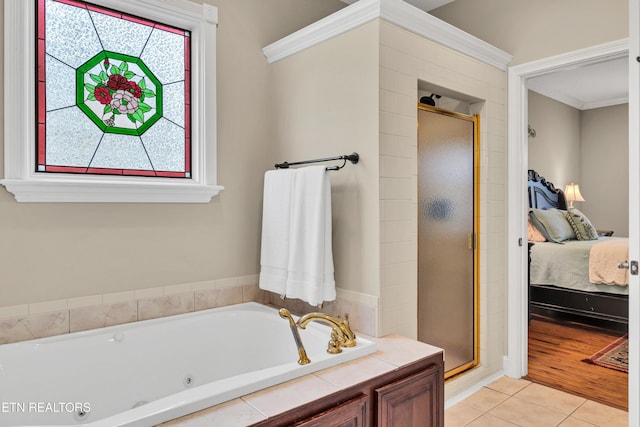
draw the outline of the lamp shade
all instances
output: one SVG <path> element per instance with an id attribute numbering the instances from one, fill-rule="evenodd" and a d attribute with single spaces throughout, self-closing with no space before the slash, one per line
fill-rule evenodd
<path id="1" fill-rule="evenodd" d="M 569 202 L 569 207 L 572 208 L 574 201 L 584 202 L 585 201 L 580 192 L 579 185 L 573 183 L 566 185 L 564 192 L 566 198 Z"/>

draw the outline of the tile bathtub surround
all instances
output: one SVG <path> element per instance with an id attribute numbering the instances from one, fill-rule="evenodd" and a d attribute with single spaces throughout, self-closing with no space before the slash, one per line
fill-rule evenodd
<path id="1" fill-rule="evenodd" d="M 553 426 L 568 427 L 573 426 L 626 427 L 628 416 L 627 412 L 544 386 L 524 380 L 502 377 L 478 391 L 461 402 L 446 410 L 445 415 L 445 427 L 461 427 L 465 426 L 476 427 L 484 426 L 501 427 L 524 427 L 533 426 L 540 427 Z"/>
<path id="2" fill-rule="evenodd" d="M 344 298 L 325 304 L 322 311 L 299 300 L 290 299 L 283 301 L 279 296 L 259 289 L 257 276 L 243 276 L 243 277 L 223 279 L 213 281 L 146 289 L 33 304 L 0 308 L 0 344 L 22 341 L 146 320 L 253 301 L 263 304 L 270 304 L 281 307 L 285 306 L 293 313 L 302 314 L 315 311 L 321 311 L 333 315 L 343 315 L 349 313 L 349 320 L 353 329 L 370 336 L 375 336 L 375 307 L 358 301 L 350 301 Z"/>
<path id="3" fill-rule="evenodd" d="M 0 344 L 4 344 L 139 321 L 180 314 L 217 307 L 253 301 L 261 303 L 268 303 L 269 298 L 266 292 L 258 289 L 258 275 L 252 275 L 211 281 L 177 285 L 69 299 L 0 308 Z"/>

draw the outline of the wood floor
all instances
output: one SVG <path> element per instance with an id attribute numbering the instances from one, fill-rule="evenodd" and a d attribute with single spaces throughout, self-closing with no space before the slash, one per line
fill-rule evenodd
<path id="1" fill-rule="evenodd" d="M 563 321 L 559 322 L 542 316 L 534 315 L 529 327 L 528 356 L 528 375 L 526 379 L 621 409 L 628 410 L 628 374 L 599 366 L 580 361 L 589 357 L 619 337 L 625 335 L 626 332 L 581 325 L 574 322 Z"/>

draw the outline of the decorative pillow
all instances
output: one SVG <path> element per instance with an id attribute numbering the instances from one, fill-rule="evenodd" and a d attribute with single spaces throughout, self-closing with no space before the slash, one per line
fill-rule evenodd
<path id="1" fill-rule="evenodd" d="M 552 208 L 546 210 L 530 209 L 529 215 L 532 222 L 548 241 L 558 243 L 576 238 L 575 232 L 573 230 L 566 217 L 567 211 Z"/>
<path id="2" fill-rule="evenodd" d="M 542 233 L 536 228 L 532 222 L 530 216 L 528 219 L 528 241 L 539 242 L 544 242 L 547 240 L 546 239 Z"/>
<path id="3" fill-rule="evenodd" d="M 566 213 L 566 217 L 572 228 L 575 233 L 577 240 L 594 240 L 598 239 L 598 234 L 595 228 L 588 219 L 582 212 L 575 208 L 572 208 Z"/>

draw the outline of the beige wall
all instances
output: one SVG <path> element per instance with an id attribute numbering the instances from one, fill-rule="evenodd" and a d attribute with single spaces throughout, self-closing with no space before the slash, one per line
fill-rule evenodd
<path id="1" fill-rule="evenodd" d="M 458 0 L 430 12 L 435 16 L 513 55 L 512 65 L 519 64 L 574 50 L 628 37 L 628 0 L 622 0 L 493 0 Z"/>
<path id="2" fill-rule="evenodd" d="M 506 175 L 506 73 L 401 29 L 381 19 L 359 27 L 273 64 L 272 70 L 274 151 L 294 155 L 321 155 L 325 150 L 360 151 L 362 164 L 348 167 L 332 176 L 334 190 L 356 195 L 350 209 L 340 210 L 334 203 L 334 240 L 336 275 L 339 288 L 380 297 L 377 335 L 396 333 L 415 338 L 417 334 L 417 105 L 419 89 L 433 85 L 446 89 L 446 95 L 459 95 L 472 105 L 473 112 L 481 113 L 480 281 L 481 297 L 481 367 L 447 385 L 447 394 L 452 394 L 501 369 L 505 346 L 506 273 L 505 266 L 506 212 L 504 179 Z"/>
<path id="3" fill-rule="evenodd" d="M 529 90 L 528 103 L 529 124 L 536 132 L 536 138 L 528 137 L 528 168 L 533 169 L 560 188 L 571 182 L 581 184 L 581 117 L 580 110 Z"/>
<path id="4" fill-rule="evenodd" d="M 585 202 L 575 202 L 575 207 L 583 211 L 598 229 L 614 230 L 616 236 L 624 237 L 628 235 L 628 105 L 625 104 L 582 111 L 529 90 L 529 123 L 536 131 L 536 138 L 528 138 L 528 167 L 535 170 L 559 188 L 564 189 L 565 185 L 571 182 L 579 184 Z"/>
<path id="5" fill-rule="evenodd" d="M 371 22 L 354 30 L 272 64 L 271 73 L 272 102 L 271 106 L 273 151 L 271 158 L 274 162 L 321 158 L 358 152 L 360 156 L 359 163 L 331 173 L 332 190 L 334 263 L 336 286 L 343 289 L 375 296 L 379 295 L 379 273 L 376 268 L 379 259 L 378 154 L 377 128 L 378 120 L 378 22 Z"/>
<path id="6" fill-rule="evenodd" d="M 263 174 L 271 165 L 268 76 L 269 68 L 261 50 L 266 45 L 346 5 L 337 0 L 272 0 L 268 2 L 252 0 L 209 0 L 219 8 L 218 51 L 218 181 L 226 189 L 209 204 L 94 204 L 16 203 L 11 194 L 0 187 L 0 307 L 79 297 L 223 278 L 257 274 L 259 265 L 260 220 Z M 0 158 L 4 146 L 0 144 Z"/>
<path id="7" fill-rule="evenodd" d="M 582 160 L 581 166 L 582 170 L 580 184 L 581 192 L 586 201 L 575 205 L 585 213 L 596 228 L 614 230 L 614 236 L 624 237 L 628 236 L 629 213 L 628 204 L 628 104 L 587 110 L 582 112 L 581 128 Z"/>

